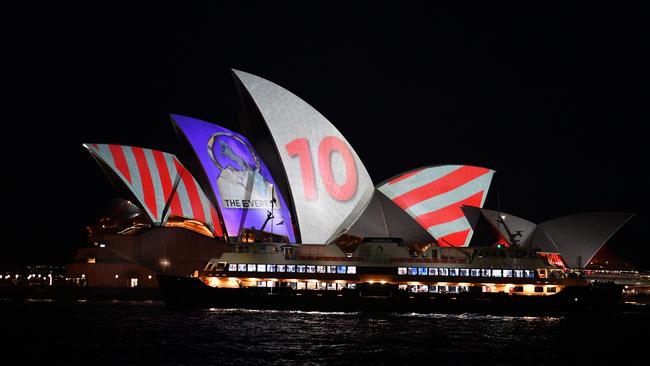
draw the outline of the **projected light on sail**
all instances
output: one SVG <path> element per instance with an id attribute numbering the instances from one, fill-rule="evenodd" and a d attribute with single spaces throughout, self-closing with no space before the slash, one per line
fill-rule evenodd
<path id="1" fill-rule="evenodd" d="M 469 246 L 473 231 L 462 209 L 463 206 L 483 206 L 494 171 L 486 168 L 458 165 L 444 165 L 425 168 L 402 174 L 380 185 L 378 189 L 411 216 L 435 238 L 441 246 Z"/>
<path id="2" fill-rule="evenodd" d="M 178 115 L 171 115 L 172 119 L 192 147 L 208 179 L 215 196 L 229 236 L 236 237 L 240 235 L 243 229 L 260 229 L 264 226 L 264 230 L 275 235 L 286 236 L 290 242 L 296 243 L 288 207 L 280 192 L 274 190 L 275 182 L 265 164 L 246 138 L 239 134 L 217 125 L 194 118 Z M 267 215 L 272 209 L 273 219 L 267 222 Z M 277 199 L 272 203 L 271 198 Z"/>
<path id="3" fill-rule="evenodd" d="M 197 220 L 207 225 L 215 236 L 223 236 L 217 212 L 190 173 L 178 160 L 174 155 L 160 151 L 136 147 L 105 144 L 83 144 L 85 148 L 105 166 L 109 168 L 131 192 L 152 222 L 156 224 L 164 224 L 170 216 L 175 216 Z"/>
<path id="4" fill-rule="evenodd" d="M 254 75 L 234 70 L 246 93 L 243 97 L 250 98 L 261 115 L 269 130 L 287 180 L 295 209 L 302 243 L 312 244 L 329 243 L 355 222 L 372 198 L 373 184 L 364 166 L 358 156 L 340 132 L 320 113 L 298 97 L 280 86 Z"/>

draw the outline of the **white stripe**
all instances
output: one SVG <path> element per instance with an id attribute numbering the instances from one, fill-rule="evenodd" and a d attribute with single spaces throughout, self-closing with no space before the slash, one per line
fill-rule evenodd
<path id="1" fill-rule="evenodd" d="M 114 162 L 111 151 L 108 145 L 106 144 L 101 144 L 97 146 L 99 147 L 99 149 L 98 153 L 104 162 L 108 165 L 126 182 L 125 178 L 117 168 Z"/>
<path id="2" fill-rule="evenodd" d="M 455 220 L 441 224 L 430 227 L 426 229 L 437 239 L 453 233 L 469 229 L 470 227 L 469 223 L 464 216 Z"/>
<path id="3" fill-rule="evenodd" d="M 182 209 L 182 216 L 186 218 L 193 218 L 193 213 L 187 190 L 184 183 L 182 179 L 181 179 L 178 185 L 176 192 L 180 201 Z"/>
<path id="4" fill-rule="evenodd" d="M 166 223 L 171 215 L 171 201 L 175 195 L 174 185 L 178 176 L 174 162 L 174 155 L 170 154 L 164 153 L 164 161 L 167 167 L 171 181 L 172 187 L 172 191 L 166 199 L 165 205 L 169 205 L 169 208 L 165 216 L 161 221 Z"/>
<path id="5" fill-rule="evenodd" d="M 454 189 L 439 195 L 432 197 L 407 208 L 406 211 L 413 217 L 415 217 L 435 211 L 464 200 L 481 191 L 484 191 L 480 206 L 481 208 L 485 198 L 492 178 L 493 172 L 491 171 Z"/>
<path id="6" fill-rule="evenodd" d="M 162 212 L 164 208 L 166 199 L 164 196 L 161 180 L 162 179 L 158 170 L 152 150 L 148 149 L 143 149 L 144 153 L 151 177 L 153 185 L 155 197 L 156 205 L 156 210 L 155 215 L 157 222 L 162 222 Z"/>
<path id="7" fill-rule="evenodd" d="M 473 231 L 474 230 L 470 229 L 465 241 L 465 243 L 461 246 L 465 247 L 469 246 L 469 244 L 473 235 Z"/>
<path id="8" fill-rule="evenodd" d="M 387 183 L 377 189 L 391 199 L 430 183 L 462 167 L 461 165 L 445 165 L 442 166 L 426 168 L 414 175 L 393 184 Z"/>
<path id="9" fill-rule="evenodd" d="M 137 163 L 131 147 L 129 146 L 120 146 L 124 154 L 125 158 L 131 177 L 131 182 L 130 187 L 132 191 L 140 202 L 143 208 L 145 209 L 152 221 L 157 222 L 155 217 L 145 202 L 141 179 Z"/>

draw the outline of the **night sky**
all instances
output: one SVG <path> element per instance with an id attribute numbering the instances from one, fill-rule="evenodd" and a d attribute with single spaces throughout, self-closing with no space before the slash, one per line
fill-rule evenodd
<path id="1" fill-rule="evenodd" d="M 143 8 L 84 7 L 45 9 L 44 19 L 33 19 L 10 37 L 27 60 L 13 76 L 24 81 L 22 89 L 29 101 L 20 118 L 10 122 L 19 129 L 4 138 L 17 139 L 23 148 L 10 155 L 12 174 L 3 179 L 10 184 L 11 226 L 5 224 L 0 263 L 63 262 L 85 241 L 84 226 L 94 222 L 116 195 L 103 173 L 81 144 L 85 142 L 112 143 L 146 147 L 176 153 L 180 148 L 167 114 L 174 113 L 200 118 L 238 131 L 240 107 L 230 68 L 251 72 L 285 87 L 316 108 L 337 127 L 360 156 L 375 183 L 419 166 L 449 163 L 473 164 L 497 170 L 486 205 L 537 222 L 571 214 L 593 211 L 620 211 L 636 213 L 635 218 L 613 239 L 619 255 L 649 269 L 647 194 L 650 179 L 645 171 L 649 137 L 642 127 L 649 122 L 648 21 L 643 11 L 594 1 L 576 7 L 548 8 L 490 8 L 459 9 L 410 6 L 386 6 L 332 7 L 328 2 L 319 7 L 216 5 L 198 1 L 195 7 Z"/>

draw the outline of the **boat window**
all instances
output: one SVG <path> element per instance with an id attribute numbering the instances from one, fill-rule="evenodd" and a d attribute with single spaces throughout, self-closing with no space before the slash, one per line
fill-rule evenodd
<path id="1" fill-rule="evenodd" d="M 534 290 L 536 293 L 540 293 L 543 292 L 543 287 L 541 286 L 536 286 Z"/>
<path id="2" fill-rule="evenodd" d="M 458 287 L 456 286 L 448 286 L 448 292 L 451 293 L 458 293 Z"/>
<path id="3" fill-rule="evenodd" d="M 438 293 L 447 293 L 447 286 L 436 286 L 438 287 L 437 289 Z"/>
<path id="4" fill-rule="evenodd" d="M 276 272 L 276 265 L 274 264 L 267 264 L 266 267 L 267 272 Z"/>
<path id="5" fill-rule="evenodd" d="M 433 285 L 432 286 L 428 286 L 429 288 L 428 287 L 428 292 L 433 293 L 437 293 L 437 286 Z"/>
<path id="6" fill-rule="evenodd" d="M 272 281 L 270 280 L 266 282 L 266 287 L 276 287 L 277 283 L 276 281 Z"/>
<path id="7" fill-rule="evenodd" d="M 336 273 L 336 266 L 327 266 L 327 273 Z"/>
<path id="8" fill-rule="evenodd" d="M 411 292 L 416 293 L 418 288 L 418 286 L 416 285 L 409 285 L 409 292 Z"/>
<path id="9" fill-rule="evenodd" d="M 319 290 L 326 290 L 327 288 L 327 283 L 323 282 L 319 282 L 318 285 Z"/>
<path id="10" fill-rule="evenodd" d="M 484 277 L 490 277 L 491 273 L 490 269 L 481 269 L 481 276 Z"/>
<path id="11" fill-rule="evenodd" d="M 523 270 L 514 270 L 513 273 L 514 273 L 514 277 L 517 278 L 522 278 L 524 277 L 523 273 L 524 274 Z"/>
<path id="12" fill-rule="evenodd" d="M 356 266 L 348 266 L 347 270 L 347 274 L 356 274 L 356 268 L 357 270 Z"/>
<path id="13" fill-rule="evenodd" d="M 428 270 L 428 274 L 431 276 L 437 276 L 438 274 L 438 268 L 429 268 Z"/>
<path id="14" fill-rule="evenodd" d="M 469 287 L 467 286 L 459 286 L 458 288 L 459 292 L 469 292 Z"/>
<path id="15" fill-rule="evenodd" d="M 305 273 L 306 271 L 306 265 L 296 265 L 296 272 L 299 273 Z"/>
<path id="16" fill-rule="evenodd" d="M 341 290 L 345 289 L 346 285 L 341 283 L 337 283 L 337 290 Z"/>
<path id="17" fill-rule="evenodd" d="M 340 274 L 344 274 L 348 271 L 347 270 L 346 266 L 337 266 L 337 273 Z"/>
<path id="18" fill-rule="evenodd" d="M 266 272 L 266 264 L 257 264 L 257 272 Z"/>
<path id="19" fill-rule="evenodd" d="M 541 278 L 545 278 L 549 277 L 547 275 L 548 273 L 546 269 L 537 269 L 538 277 Z"/>
<path id="20" fill-rule="evenodd" d="M 405 267 L 398 267 L 398 275 L 406 275 L 407 273 L 407 268 Z"/>
<path id="21" fill-rule="evenodd" d="M 546 290 L 547 293 L 556 293 L 556 287 L 547 287 Z"/>
<path id="22" fill-rule="evenodd" d="M 513 289 L 514 292 L 523 292 L 523 286 L 515 286 Z"/>
<path id="23" fill-rule="evenodd" d="M 458 276 L 459 273 L 459 269 L 455 268 L 450 268 L 449 271 L 449 276 Z"/>
<path id="24" fill-rule="evenodd" d="M 439 275 L 444 276 L 448 276 L 449 274 L 449 272 L 448 268 L 440 268 L 438 272 L 439 272 Z"/>
<path id="25" fill-rule="evenodd" d="M 470 269 L 470 273 L 472 277 L 479 277 L 480 275 L 480 270 L 478 269 Z"/>
<path id="26" fill-rule="evenodd" d="M 288 284 L 290 285 L 288 286 L 295 290 L 296 288 L 297 290 L 297 282 L 289 282 Z"/>
<path id="27" fill-rule="evenodd" d="M 336 290 L 336 283 L 327 283 L 327 290 Z"/>
<path id="28" fill-rule="evenodd" d="M 356 288 L 356 284 L 354 283 L 349 283 L 348 285 L 347 283 L 347 288 L 350 289 L 354 289 Z"/>
<path id="29" fill-rule="evenodd" d="M 493 269 L 492 272 L 492 277 L 502 277 L 502 270 L 500 269 Z"/>
<path id="30" fill-rule="evenodd" d="M 214 269 L 216 271 L 223 271 L 226 267 L 226 262 L 219 262 Z"/>
<path id="31" fill-rule="evenodd" d="M 316 266 L 314 265 L 307 265 L 306 268 L 306 272 L 309 273 L 316 273 Z"/>
<path id="32" fill-rule="evenodd" d="M 231 271 L 237 271 L 237 264 L 232 263 L 228 265 L 228 270 Z"/>
<path id="33" fill-rule="evenodd" d="M 306 287 L 306 283 L 301 281 L 299 282 L 297 282 L 297 290 L 304 290 Z"/>
<path id="34" fill-rule="evenodd" d="M 428 285 L 419 285 L 417 291 L 417 292 L 421 293 L 425 293 L 428 292 Z"/>
<path id="35" fill-rule="evenodd" d="M 408 274 L 411 275 L 417 275 L 417 268 L 415 267 L 408 267 Z"/>
<path id="36" fill-rule="evenodd" d="M 279 263 L 276 267 L 276 271 L 279 272 L 286 272 L 286 265 L 280 264 Z"/>
<path id="37" fill-rule="evenodd" d="M 461 268 L 460 271 L 460 276 L 469 276 L 470 274 L 470 273 L 469 269 L 463 268 Z"/>
<path id="38" fill-rule="evenodd" d="M 426 267 L 419 267 L 418 270 L 418 275 L 427 275 L 428 273 L 428 271 Z"/>
<path id="39" fill-rule="evenodd" d="M 255 272 L 256 270 L 256 266 L 257 268 L 256 264 L 247 264 L 247 271 L 250 272 Z"/>
<path id="40" fill-rule="evenodd" d="M 295 273 L 296 271 L 296 265 L 286 265 L 286 272 L 291 273 Z"/>
<path id="41" fill-rule="evenodd" d="M 524 270 L 525 276 L 525 278 L 535 278 L 535 271 L 531 270 Z"/>
<path id="42" fill-rule="evenodd" d="M 246 264 L 238 264 L 237 267 L 239 272 L 244 272 L 248 269 L 247 268 Z"/>
<path id="43" fill-rule="evenodd" d="M 316 290 L 317 288 L 318 283 L 313 281 L 308 281 L 306 285 L 306 288 L 309 290 Z"/>
<path id="44" fill-rule="evenodd" d="M 398 284 L 398 290 L 402 290 L 404 291 L 408 290 L 408 285 L 404 284 L 400 284 L 399 286 Z"/>
<path id="45" fill-rule="evenodd" d="M 504 269 L 503 272 L 503 277 L 508 277 L 508 278 L 513 276 L 513 271 L 508 269 Z"/>
<path id="46" fill-rule="evenodd" d="M 257 281 L 257 287 L 266 287 L 266 281 Z"/>
<path id="47" fill-rule="evenodd" d="M 318 273 L 326 273 L 326 266 L 320 265 L 316 267 L 317 274 Z"/>

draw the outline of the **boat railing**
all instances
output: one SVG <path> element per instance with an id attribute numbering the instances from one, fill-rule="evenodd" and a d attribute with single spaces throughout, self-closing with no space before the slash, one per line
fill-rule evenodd
<path id="1" fill-rule="evenodd" d="M 447 258 L 443 259 L 435 258 L 392 258 L 390 262 L 405 263 L 448 263 L 453 264 L 451 263 L 463 264 L 470 263 L 469 258 Z"/>
<path id="2" fill-rule="evenodd" d="M 292 258 L 297 260 L 306 261 L 306 260 L 313 261 L 331 261 L 342 262 L 357 261 L 359 262 L 364 261 L 362 257 L 349 257 L 345 256 L 341 257 L 335 256 L 297 256 L 297 258 Z"/>

